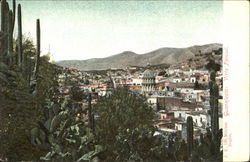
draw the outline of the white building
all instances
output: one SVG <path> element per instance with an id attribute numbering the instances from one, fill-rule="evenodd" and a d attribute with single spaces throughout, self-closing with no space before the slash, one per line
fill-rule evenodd
<path id="1" fill-rule="evenodd" d="M 196 81 L 196 77 L 190 77 L 190 81 L 191 83 L 195 83 Z"/>
<path id="2" fill-rule="evenodd" d="M 132 84 L 135 85 L 140 85 L 141 87 L 142 83 L 142 78 L 138 77 L 139 78 L 132 78 Z"/>
<path id="3" fill-rule="evenodd" d="M 142 76 L 142 91 L 145 92 L 151 92 L 155 90 L 155 75 L 151 70 L 147 69 L 146 72 L 145 70 Z"/>
<path id="4" fill-rule="evenodd" d="M 155 104 L 156 106 L 157 102 L 157 96 L 153 95 L 154 96 L 151 96 L 147 98 L 147 102 L 151 104 Z"/>
<path id="5" fill-rule="evenodd" d="M 204 111 L 194 111 L 196 112 L 192 112 L 186 113 L 186 117 L 185 117 L 186 119 L 184 120 L 187 120 L 187 117 L 190 116 L 193 118 L 194 126 L 205 128 L 209 126 L 210 126 L 210 115 Z"/>

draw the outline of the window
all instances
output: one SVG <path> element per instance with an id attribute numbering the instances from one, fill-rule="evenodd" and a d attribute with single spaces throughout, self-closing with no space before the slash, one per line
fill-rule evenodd
<path id="1" fill-rule="evenodd" d="M 181 113 L 179 113 L 179 118 L 181 118 Z"/>

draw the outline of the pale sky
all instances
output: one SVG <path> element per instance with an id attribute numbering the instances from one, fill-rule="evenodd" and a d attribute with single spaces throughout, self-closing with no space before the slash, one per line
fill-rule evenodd
<path id="1" fill-rule="evenodd" d="M 59 1 L 17 0 L 17 3 L 21 3 L 22 9 L 23 31 L 24 35 L 29 36 L 35 40 L 36 24 L 36 19 L 39 18 L 41 26 L 41 42 L 42 54 L 48 53 L 49 47 L 54 61 L 65 60 L 81 60 L 85 59 L 106 57 L 126 51 L 132 51 L 139 54 L 146 53 L 164 47 L 186 47 L 194 45 L 200 45 L 210 43 L 223 43 L 223 1 L 150 1 L 146 2 L 140 1 L 76 1 L 70 0 Z"/>

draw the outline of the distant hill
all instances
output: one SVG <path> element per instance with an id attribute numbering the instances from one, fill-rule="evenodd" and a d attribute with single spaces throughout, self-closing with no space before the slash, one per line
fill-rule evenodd
<path id="1" fill-rule="evenodd" d="M 174 64 L 183 62 L 189 59 L 194 57 L 201 52 L 201 54 L 211 53 L 213 51 L 222 48 L 222 44 L 214 43 L 213 44 L 209 44 L 198 46 L 198 45 L 185 48 L 161 48 L 151 52 L 143 54 L 137 54 L 133 52 L 129 51 L 126 51 L 119 54 L 114 55 L 104 58 L 96 58 L 85 60 L 68 60 L 60 61 L 56 62 L 57 65 L 69 67 L 87 71 L 90 70 L 102 70 L 112 68 L 123 68 L 129 66 L 145 66 L 149 63 L 150 65 L 165 64 Z"/>

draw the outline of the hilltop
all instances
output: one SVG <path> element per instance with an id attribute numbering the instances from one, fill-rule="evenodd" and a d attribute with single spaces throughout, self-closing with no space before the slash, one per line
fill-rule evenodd
<path id="1" fill-rule="evenodd" d="M 181 63 L 193 58 L 198 55 L 205 55 L 214 51 L 218 51 L 222 48 L 222 44 L 214 43 L 212 44 L 201 45 L 199 46 L 197 45 L 185 48 L 162 48 L 143 54 L 138 54 L 131 51 L 125 51 L 121 53 L 104 58 L 94 58 L 86 60 L 65 60 L 56 62 L 57 65 L 74 68 L 81 70 L 87 71 L 92 70 L 103 70 L 113 68 L 124 68 L 130 66 L 138 66 L 143 67 L 149 64 L 151 65 L 166 64 L 171 65 Z"/>

